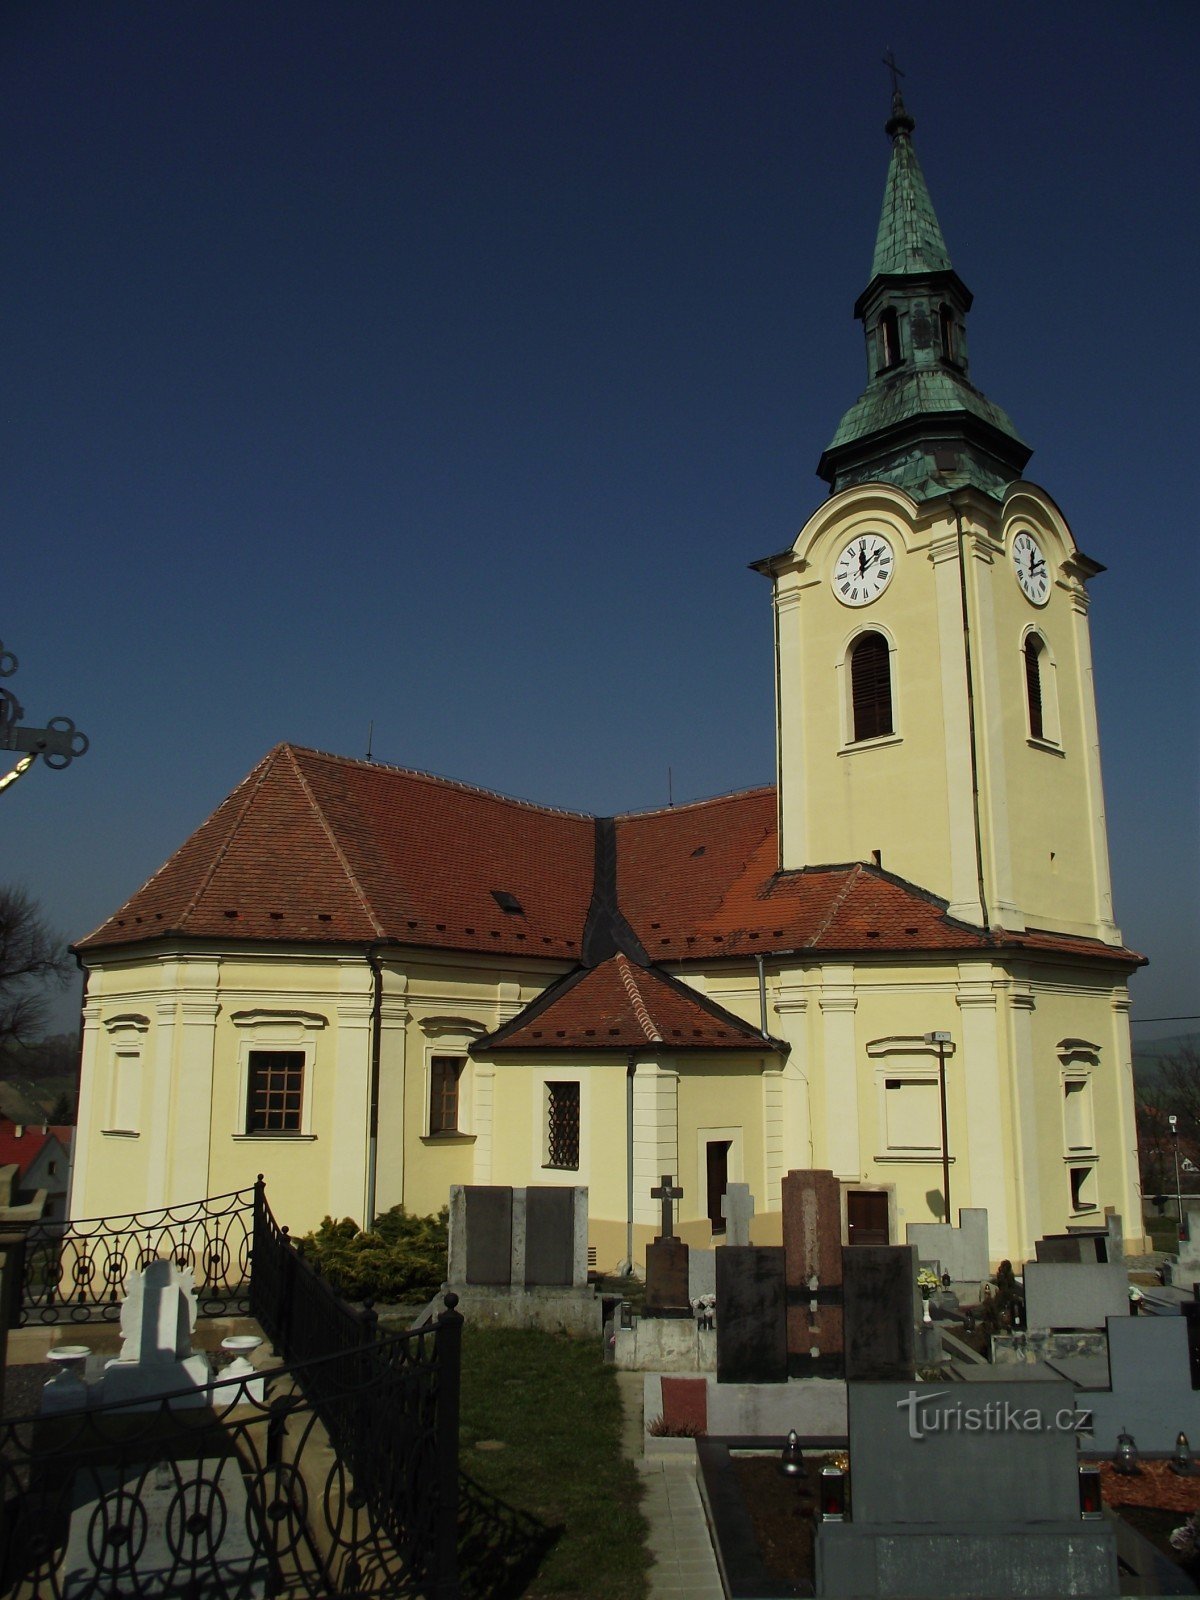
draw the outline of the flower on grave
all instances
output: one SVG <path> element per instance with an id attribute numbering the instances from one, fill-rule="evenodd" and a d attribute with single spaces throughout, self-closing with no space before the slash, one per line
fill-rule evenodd
<path id="1" fill-rule="evenodd" d="M 917 1277 L 917 1283 L 923 1298 L 928 1299 L 933 1292 L 937 1291 L 940 1286 L 939 1280 L 935 1272 L 931 1268 L 923 1267 L 919 1271 Z"/>
<path id="2" fill-rule="evenodd" d="M 1128 1296 L 1131 1303 L 1141 1302 L 1144 1297 L 1142 1291 L 1135 1285 L 1130 1284 Z"/>
<path id="3" fill-rule="evenodd" d="M 1182 1554 L 1194 1557 L 1200 1550 L 1200 1520 L 1197 1515 L 1191 1515 L 1185 1523 L 1171 1532 L 1169 1536 L 1169 1542 L 1173 1549 Z"/>

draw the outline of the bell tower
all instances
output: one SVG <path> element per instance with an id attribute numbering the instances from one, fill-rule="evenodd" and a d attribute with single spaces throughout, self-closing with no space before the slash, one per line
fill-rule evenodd
<path id="1" fill-rule="evenodd" d="M 772 579 L 776 631 L 780 867 L 785 870 L 852 861 L 876 864 L 947 900 L 951 914 L 975 926 L 1056 932 L 1120 942 L 1113 920 L 1089 638 L 1087 581 L 1104 569 L 1081 553 L 1056 503 L 1021 476 L 1031 453 L 1007 415 L 971 382 L 966 329 L 972 295 L 954 270 L 913 144 L 914 122 L 896 88 L 886 128 L 892 151 L 869 281 L 853 308 L 864 330 L 867 386 L 843 417 L 817 468 L 831 493 L 787 550 L 754 565 Z"/>

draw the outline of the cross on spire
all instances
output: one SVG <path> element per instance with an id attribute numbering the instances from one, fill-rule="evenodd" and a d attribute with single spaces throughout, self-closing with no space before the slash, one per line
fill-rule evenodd
<path id="1" fill-rule="evenodd" d="M 898 68 L 892 47 L 889 44 L 886 55 L 881 59 L 891 74 L 893 95 L 899 95 L 900 91 L 899 80 L 906 75 Z"/>
<path id="2" fill-rule="evenodd" d="M 662 1218 L 660 1238 L 675 1238 L 673 1226 L 673 1202 L 683 1198 L 683 1190 L 673 1185 L 673 1174 L 663 1174 L 659 1186 L 651 1189 L 651 1198 L 661 1201 L 662 1211 Z"/>

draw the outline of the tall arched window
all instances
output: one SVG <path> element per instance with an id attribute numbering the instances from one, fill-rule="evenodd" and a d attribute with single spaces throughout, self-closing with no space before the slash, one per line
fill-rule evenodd
<path id="1" fill-rule="evenodd" d="M 887 639 L 878 632 L 868 632 L 861 635 L 853 645 L 850 656 L 853 738 L 856 742 L 893 733 L 893 724 L 889 645 Z"/>
<path id="2" fill-rule="evenodd" d="M 898 319 L 896 310 L 892 307 L 888 307 L 881 314 L 879 321 L 879 356 L 881 369 L 887 369 L 898 365 L 901 358 Z"/>
<path id="3" fill-rule="evenodd" d="M 1043 693 L 1041 660 L 1045 646 L 1036 633 L 1030 633 L 1026 639 L 1023 649 L 1030 734 L 1032 738 L 1041 739 L 1045 737 L 1045 729 L 1043 711 Z"/>
<path id="4" fill-rule="evenodd" d="M 953 312 L 948 304 L 942 303 L 939 308 L 939 320 L 943 355 L 946 360 L 957 363 L 958 357 L 956 342 L 956 332 Z"/>

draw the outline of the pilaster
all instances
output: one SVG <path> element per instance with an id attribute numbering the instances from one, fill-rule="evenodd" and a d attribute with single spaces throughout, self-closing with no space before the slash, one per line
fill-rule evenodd
<path id="1" fill-rule="evenodd" d="M 988 1210 L 989 1247 L 993 1255 L 1010 1258 L 1015 1247 L 1011 1235 L 1006 1128 L 1001 1081 L 997 997 L 990 963 L 960 964 L 956 998 L 961 1017 L 963 1045 L 962 1073 L 969 1167 L 969 1205 Z"/>
<path id="2" fill-rule="evenodd" d="M 649 1193 L 659 1183 L 663 1173 L 678 1177 L 679 1171 L 678 1112 L 678 1072 L 655 1061 L 639 1061 L 634 1077 L 633 1108 L 634 1140 L 634 1223 L 657 1225 L 661 1211 Z M 694 1214 L 697 1203 L 697 1196 L 685 1196 L 684 1216 Z"/>
<path id="3" fill-rule="evenodd" d="M 1009 1020 L 1012 1037 L 1011 1117 L 1014 1139 L 1012 1190 L 1016 1204 L 1017 1235 L 1014 1247 L 1018 1254 L 1028 1256 L 1033 1250 L 1034 1241 L 1043 1233 L 1043 1211 L 1037 1123 L 1038 1102 L 1033 1039 L 1033 1015 L 1036 1005 L 1035 996 L 1027 986 L 1012 984 L 1008 994 Z"/>
<path id="4" fill-rule="evenodd" d="M 205 1197 L 210 1191 L 211 1115 L 215 1053 L 216 1020 L 220 1010 L 218 991 L 221 962 L 217 959 L 190 959 L 178 963 L 179 977 L 174 1072 L 166 1071 L 173 1080 L 173 1128 L 165 1204 L 175 1204 Z M 163 1068 L 163 1055 L 155 1055 L 155 1116 L 157 1120 Z"/>
<path id="5" fill-rule="evenodd" d="M 777 772 L 779 820 L 779 864 L 785 871 L 806 866 L 810 849 L 804 706 L 805 685 L 804 681 L 800 607 L 803 585 L 799 571 L 792 570 L 776 575 L 773 586 L 776 640 Z"/>
<path id="6" fill-rule="evenodd" d="M 1119 1122 L 1119 1135 L 1114 1153 L 1118 1165 L 1116 1186 L 1102 1170 L 1101 1178 L 1107 1193 L 1119 1186 L 1118 1204 L 1122 1218 L 1126 1241 L 1132 1241 L 1144 1233 L 1140 1170 L 1138 1154 L 1132 1055 L 1129 1021 L 1131 1003 L 1128 991 L 1123 987 L 1114 990 L 1111 999 L 1112 1019 L 1111 1032 Z"/>
<path id="7" fill-rule="evenodd" d="M 1021 931 L 1025 925 L 1024 913 L 1016 901 L 1008 798 L 1009 792 L 1005 746 L 1004 674 L 998 656 L 993 584 L 996 547 L 981 528 L 967 534 L 965 541 L 971 558 L 969 570 L 972 611 L 971 625 L 975 643 L 974 684 L 983 845 L 989 917 L 993 925 Z"/>
<path id="8" fill-rule="evenodd" d="M 1080 699 L 1080 718 L 1083 735 L 1085 778 L 1095 917 L 1098 938 L 1119 945 L 1122 936 L 1114 918 L 1094 679 L 1087 612 L 1089 601 L 1083 582 L 1075 581 L 1071 587 L 1071 605 Z"/>
<path id="9" fill-rule="evenodd" d="M 81 1016 L 82 1024 L 80 1086 L 77 1113 L 77 1126 L 66 1213 L 68 1217 L 85 1217 L 91 1214 L 87 1198 L 87 1184 L 91 1150 L 90 1144 L 101 1124 L 97 1106 L 97 1050 L 101 1006 L 98 998 L 92 998 L 91 992 L 96 975 L 89 972 Z"/>
<path id="10" fill-rule="evenodd" d="M 339 960 L 339 993 L 336 1006 L 337 1026 L 335 1055 L 332 1065 L 329 1176 L 329 1203 L 332 1216 L 362 1217 L 365 1228 L 375 1220 L 364 1215 L 368 1197 L 372 996 L 372 972 L 364 958 Z M 318 1101 L 317 1084 L 313 1084 L 314 1102 Z"/>
<path id="11" fill-rule="evenodd" d="M 945 740 L 945 774 L 949 831 L 949 916 L 980 927 L 984 919 L 979 895 L 970 749 L 970 721 L 966 674 L 958 539 L 952 523 L 931 542 L 929 555 L 933 566 L 938 625 L 942 706 Z"/>
<path id="12" fill-rule="evenodd" d="M 822 1020 L 825 1115 L 825 1153 L 821 1165 L 826 1165 L 841 1179 L 858 1182 L 862 1175 L 861 1164 L 857 1056 L 855 1045 L 855 1014 L 858 1004 L 851 967 L 831 966 L 824 969 L 823 983 L 818 1002 Z"/>

